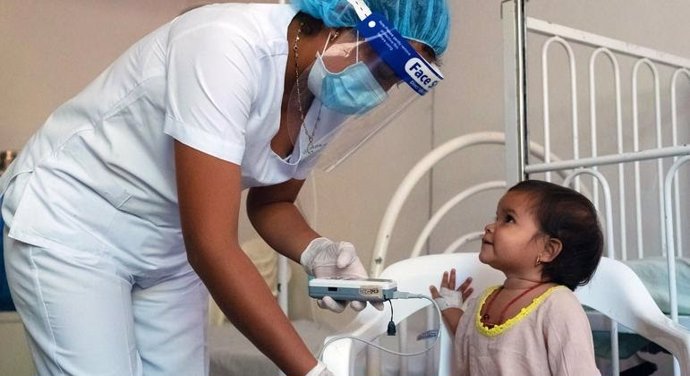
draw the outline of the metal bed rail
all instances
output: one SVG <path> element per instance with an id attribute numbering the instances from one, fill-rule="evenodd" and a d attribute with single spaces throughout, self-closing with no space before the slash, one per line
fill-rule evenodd
<path id="1" fill-rule="evenodd" d="M 680 140 L 679 130 L 687 130 L 689 126 L 678 124 L 687 107 L 678 105 L 690 92 L 690 76 L 690 59 L 526 16 L 524 10 L 526 0 L 505 0 L 502 5 L 504 44 L 506 163 L 506 179 L 510 184 L 540 173 L 550 182 L 553 172 L 576 169 L 587 169 L 599 174 L 599 166 L 612 165 L 605 176 L 613 185 L 611 190 L 617 192 L 617 232 L 615 239 L 620 260 L 628 260 L 630 248 L 634 258 L 645 258 L 645 245 L 659 243 L 668 263 L 671 318 L 677 323 L 677 296 L 675 276 L 675 257 L 683 257 L 683 217 L 687 216 L 687 195 L 680 195 L 687 180 L 680 179 L 680 167 L 690 159 L 690 144 Z M 527 114 L 527 91 L 532 78 L 537 82 L 541 80 L 541 92 L 542 139 L 534 139 L 527 125 L 533 114 Z M 600 147 L 608 141 L 603 135 L 599 111 L 602 105 L 613 111 L 615 130 L 612 149 L 603 153 Z M 565 51 L 565 63 L 559 72 L 565 72 L 556 81 L 564 81 L 564 87 L 553 88 L 551 52 L 555 45 Z M 539 50 L 527 41 L 541 41 L 541 70 L 528 78 L 526 61 Z M 530 161 L 526 145 L 535 141 L 544 144 L 544 162 Z M 552 99 L 555 88 L 571 96 L 554 110 Z M 594 178 L 591 183 L 592 200 L 599 208 L 600 179 Z M 655 200 L 659 219 L 651 221 L 642 208 L 649 209 Z M 554 131 L 552 118 L 559 111 L 569 113 L 554 123 L 565 127 L 566 131 Z M 621 77 L 630 77 L 629 99 L 626 103 Z M 580 102 L 589 104 L 589 128 L 582 127 L 585 109 Z M 654 165 L 655 171 L 641 171 L 642 161 Z M 607 60 L 612 73 L 602 72 L 601 58 Z M 574 177 L 573 188 L 581 190 L 584 184 L 579 177 Z M 551 155 L 569 156 L 566 160 L 554 161 Z M 588 69 L 578 70 L 578 63 L 588 63 Z M 613 94 L 602 95 L 601 87 L 611 90 Z M 614 361 L 614 374 L 619 373 L 619 365 Z M 646 239 L 646 231 L 659 238 Z M 633 223 L 628 223 L 628 214 L 634 214 Z M 654 143 L 654 147 L 642 147 L 643 143 Z M 589 89 L 585 94 L 581 89 L 588 83 Z M 609 242 L 614 243 L 614 235 L 609 235 Z M 609 218 L 607 228 L 615 225 Z M 578 77 L 578 73 L 588 75 L 584 79 Z M 651 88 L 641 88 L 646 81 Z M 642 188 L 643 183 L 647 185 L 649 193 Z M 569 142 L 562 141 L 565 134 Z"/>

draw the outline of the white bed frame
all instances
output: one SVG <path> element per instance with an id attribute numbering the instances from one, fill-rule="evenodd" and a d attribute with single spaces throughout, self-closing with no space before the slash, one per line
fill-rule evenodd
<path id="1" fill-rule="evenodd" d="M 421 159 L 407 174 L 396 191 L 387 208 L 380 226 L 374 251 L 374 256 L 370 272 L 373 276 L 384 276 L 388 273 L 382 268 L 396 222 L 402 211 L 405 202 L 417 184 L 437 163 L 453 154 L 486 146 L 505 143 L 505 135 L 499 132 L 479 132 L 461 136 L 451 140 L 434 149 Z M 505 181 L 488 181 L 469 186 L 441 205 L 434 213 L 418 236 L 410 255 L 410 260 L 429 251 L 424 248 L 429 237 L 443 218 L 452 208 L 460 205 L 465 201 L 471 200 L 479 193 L 491 190 L 503 192 L 506 187 Z M 664 332 L 656 328 L 650 332 L 649 324 L 640 324 L 648 320 L 668 326 L 672 332 L 679 328 L 685 337 L 686 345 L 690 347 L 690 333 L 662 314 L 657 306 L 646 299 L 646 306 L 651 317 L 638 317 L 638 324 L 630 324 L 631 317 L 624 318 L 627 325 L 621 330 L 647 334 L 646 338 L 664 336 Z M 577 175 L 588 174 L 601 178 L 604 195 L 602 212 L 604 220 L 612 217 L 612 195 L 605 179 L 596 171 L 589 169 L 577 169 L 569 172 L 559 170 L 555 172 L 567 186 Z M 466 247 L 481 237 L 484 231 L 473 231 L 461 236 L 440 252 L 448 254 L 477 247 Z M 639 290 L 643 286 L 640 281 L 631 291 L 626 292 L 621 290 L 621 294 L 629 296 L 635 295 L 639 298 L 649 296 L 647 290 Z M 531 158 L 545 159 L 543 147 L 531 142 L 530 151 Z M 606 251 L 608 255 L 615 255 L 614 242 L 607 242 Z M 607 239 L 614 237 L 613 227 L 604 225 Z M 612 341 L 612 351 L 617 359 L 618 341 Z M 603 319 L 595 313 L 593 319 L 600 323 Z M 613 361 L 614 372 L 618 372 L 617 361 Z M 611 322 L 603 322 L 608 331 L 611 326 Z M 551 159 L 560 163 L 560 159 L 552 154 Z M 613 317 L 612 315 L 604 310 L 604 316 Z M 404 371 L 406 367 L 403 361 L 400 367 Z M 582 190 L 591 195 L 583 185 Z M 614 286 L 610 283 L 598 286 Z M 600 278 L 611 278 L 611 276 L 601 276 Z M 596 306 L 603 307 L 600 302 Z M 404 337 L 400 343 L 405 342 Z M 654 335 L 654 330 L 658 330 Z"/>
<path id="2" fill-rule="evenodd" d="M 418 181 L 441 160 L 462 149 L 487 144 L 505 144 L 506 181 L 482 182 L 465 189 L 441 206 L 428 222 L 415 243 L 410 257 L 415 257 L 425 252 L 429 237 L 444 215 L 461 202 L 487 190 L 499 190 L 530 177 L 553 181 L 572 186 L 592 198 L 601 213 L 607 244 L 607 258 L 622 260 L 646 257 L 644 245 L 654 241 L 661 244 L 660 254 L 666 256 L 671 307 L 669 324 L 663 324 L 681 332 L 687 348 L 687 330 L 677 324 L 679 320 L 675 272 L 675 257 L 683 257 L 683 230 L 689 226 L 681 223 L 688 214 L 687 201 L 681 194 L 680 170 L 690 159 L 690 145 L 682 145 L 678 137 L 678 89 L 683 76 L 690 80 L 690 60 L 605 37 L 527 17 L 524 13 L 524 0 L 508 0 L 502 6 L 504 40 L 505 108 L 505 133 L 485 132 L 460 136 L 434 149 L 411 169 L 393 196 L 381 222 L 374 249 L 370 274 L 377 277 L 383 272 L 394 226 L 405 201 Z M 569 129 L 572 143 L 564 149 L 554 143 L 550 110 L 549 52 L 552 45 L 560 45 L 566 52 L 570 74 L 571 112 Z M 610 61 L 615 95 L 610 101 L 615 110 L 616 145 L 613 151 L 601 152 L 597 108 L 602 100 L 597 95 L 597 60 L 605 56 Z M 533 45 L 528 43 L 528 35 L 535 40 L 543 39 L 541 60 L 543 129 L 527 128 L 528 118 L 526 96 L 529 82 L 526 67 L 527 54 Z M 640 140 L 640 120 L 638 82 L 641 67 L 647 67 L 653 81 L 656 145 L 650 148 L 642 148 Z M 589 51 L 589 88 L 588 98 L 590 109 L 588 143 L 580 140 L 583 131 L 579 125 L 577 58 L 573 46 Z M 631 77 L 631 124 L 624 124 L 621 78 L 624 66 L 618 62 L 622 59 L 632 60 Z M 657 198 L 644 200 L 641 185 L 643 175 L 641 165 L 650 161 L 657 168 L 651 179 L 656 181 Z M 460 237 L 445 249 L 444 253 L 453 252 L 481 236 L 482 231 L 473 231 Z M 619 375 L 618 350 L 618 325 L 610 325 L 612 337 L 612 374 Z M 670 124 L 661 124 L 661 86 L 670 91 Z M 648 337 L 670 338 L 660 330 L 649 331 L 633 325 L 635 331 Z M 657 213 L 650 217 L 644 209 L 649 202 L 658 202 Z M 653 227 L 656 223 L 657 238 L 647 239 L 646 227 Z M 659 83 L 663 72 L 671 72 L 670 82 L 667 86 Z M 634 212 L 634 224 L 625 223 L 629 212 Z M 643 218 L 659 218 L 655 221 L 647 220 L 643 225 Z M 675 375 L 679 375 L 680 366 L 676 364 Z M 628 184 L 627 176 L 632 176 L 633 184 Z M 627 137 L 626 132 L 632 132 L 632 141 Z M 687 372 L 689 364 L 681 364 Z M 583 154 L 584 146 L 590 149 Z"/>
<path id="3" fill-rule="evenodd" d="M 611 204 L 606 205 L 605 226 L 607 231 L 608 257 L 628 260 L 628 248 L 636 249 L 636 258 L 642 259 L 646 257 L 645 229 L 653 225 L 653 219 L 643 209 L 643 193 L 641 187 L 641 162 L 655 161 L 658 210 L 658 238 L 651 241 L 661 243 L 661 254 L 666 256 L 671 320 L 679 323 L 675 257 L 683 257 L 683 212 L 687 216 L 687 201 L 682 209 L 679 169 L 690 160 L 690 144 L 681 145 L 678 135 L 678 88 L 682 75 L 690 80 L 690 60 L 643 47 L 532 18 L 525 17 L 523 0 L 515 0 L 503 4 L 504 21 L 506 93 L 505 97 L 506 119 L 505 123 L 507 180 L 516 181 L 533 176 L 541 176 L 551 181 L 551 172 L 577 169 L 596 178 L 591 186 L 594 204 L 599 204 L 600 185 L 605 195 L 611 196 L 612 187 L 617 189 L 618 218 L 619 226 L 616 230 Z M 549 52 L 552 45 L 561 45 L 566 52 L 569 65 L 571 100 L 571 160 L 552 161 L 552 128 L 550 112 Z M 544 39 L 541 49 L 541 64 L 543 127 L 542 141 L 545 151 L 545 159 L 540 163 L 532 163 L 527 156 L 525 143 L 535 131 L 527 128 L 526 95 L 529 79 L 526 69 L 528 38 L 539 35 Z M 602 155 L 597 147 L 601 144 L 596 105 L 602 100 L 597 95 L 597 60 L 606 57 L 613 72 L 612 83 L 615 95 L 609 103 L 615 106 L 616 150 Z M 572 46 L 585 46 L 589 48 L 589 152 L 581 156 L 578 97 L 577 59 Z M 641 67 L 647 67 L 653 83 L 655 145 L 651 148 L 642 149 L 640 139 L 641 132 L 639 102 L 641 95 L 638 82 L 642 76 Z M 632 125 L 624 124 L 621 84 L 623 65 L 618 62 L 623 59 L 635 61 L 630 71 L 632 94 L 630 110 L 632 114 Z M 670 90 L 670 124 L 662 124 L 661 89 Z M 612 326 L 613 372 L 618 375 L 618 347 L 616 339 L 617 327 Z M 626 188 L 626 166 L 632 166 L 634 182 L 632 196 Z M 625 206 L 633 202 L 635 226 L 627 226 L 626 221 L 629 211 Z M 600 166 L 617 165 L 615 173 L 603 174 Z M 670 73 L 670 82 L 667 86 L 661 83 L 662 69 Z M 625 131 L 632 131 L 632 145 L 626 145 Z M 578 180 L 574 187 L 581 187 Z"/>

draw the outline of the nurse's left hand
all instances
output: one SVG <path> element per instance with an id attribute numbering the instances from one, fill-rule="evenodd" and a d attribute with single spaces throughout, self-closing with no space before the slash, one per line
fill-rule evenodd
<path id="1" fill-rule="evenodd" d="M 335 242 L 322 236 L 311 241 L 305 250 L 301 255 L 300 262 L 308 274 L 318 278 L 363 279 L 369 277 L 359 258 L 356 253 L 354 246 L 348 242 Z M 346 307 L 348 301 L 337 301 L 329 297 L 325 297 L 317 301 L 318 306 L 338 313 L 343 311 Z M 355 311 L 360 311 L 366 307 L 366 302 L 362 301 L 350 301 L 350 305 Z M 383 302 L 371 304 L 378 310 L 383 310 Z"/>

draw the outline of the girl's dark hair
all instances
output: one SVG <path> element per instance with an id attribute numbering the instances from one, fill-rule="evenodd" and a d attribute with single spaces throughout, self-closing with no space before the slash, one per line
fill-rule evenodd
<path id="1" fill-rule="evenodd" d="M 528 180 L 519 183 L 509 189 L 509 192 L 523 192 L 529 194 L 533 203 L 532 209 L 542 232 L 550 237 L 559 239 L 562 244 L 562 249 L 558 256 L 550 262 L 544 263 L 543 274 L 549 281 L 567 286 L 571 290 L 589 282 L 597 267 L 603 252 L 603 235 L 597 217 L 597 212 L 590 200 L 581 194 L 569 188 L 543 181 L 535 180 Z"/>

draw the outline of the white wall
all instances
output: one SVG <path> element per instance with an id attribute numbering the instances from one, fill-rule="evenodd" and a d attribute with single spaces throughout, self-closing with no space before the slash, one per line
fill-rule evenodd
<path id="1" fill-rule="evenodd" d="M 453 27 L 449 49 L 442 68 L 446 78 L 433 94 L 418 101 L 363 148 L 359 153 L 329 174 L 315 172 L 315 190 L 310 182 L 305 187 L 302 200 L 307 212 L 313 210 L 312 195 L 316 196 L 316 226 L 325 236 L 352 241 L 356 245 L 365 264 L 370 265 L 369 255 L 383 211 L 396 186 L 413 163 L 433 147 L 455 136 L 481 130 L 503 131 L 503 67 L 500 1 L 472 0 L 449 0 L 452 6 Z M 2 0 L 0 7 L 0 149 L 19 149 L 55 107 L 75 94 L 135 40 L 188 7 L 203 2 L 191 0 L 54 1 L 42 0 Z M 527 5 L 528 15 L 614 37 L 645 46 L 657 46 L 678 55 L 690 57 L 690 47 L 686 37 L 690 31 L 685 15 L 690 14 L 690 1 L 680 0 L 659 2 L 648 0 L 530 0 Z M 431 208 L 440 206 L 456 188 L 481 178 L 501 179 L 503 175 L 502 149 L 496 148 L 480 152 L 476 151 L 444 162 L 435 170 L 431 179 L 424 182 L 416 189 L 394 232 L 388 263 L 407 257 L 416 231 L 420 230 Z M 493 216 L 496 198 L 494 194 L 452 214 L 450 221 L 441 227 L 429 244 L 436 249 L 446 245 L 461 226 L 479 228 Z M 304 298 L 294 298 L 291 303 L 293 317 L 311 316 L 313 305 Z M 304 276 L 296 267 L 292 283 L 293 297 L 304 297 Z M 316 311 L 320 319 L 333 322 L 343 317 Z M 252 237 L 251 229 L 244 223 L 241 233 L 243 240 Z"/>

